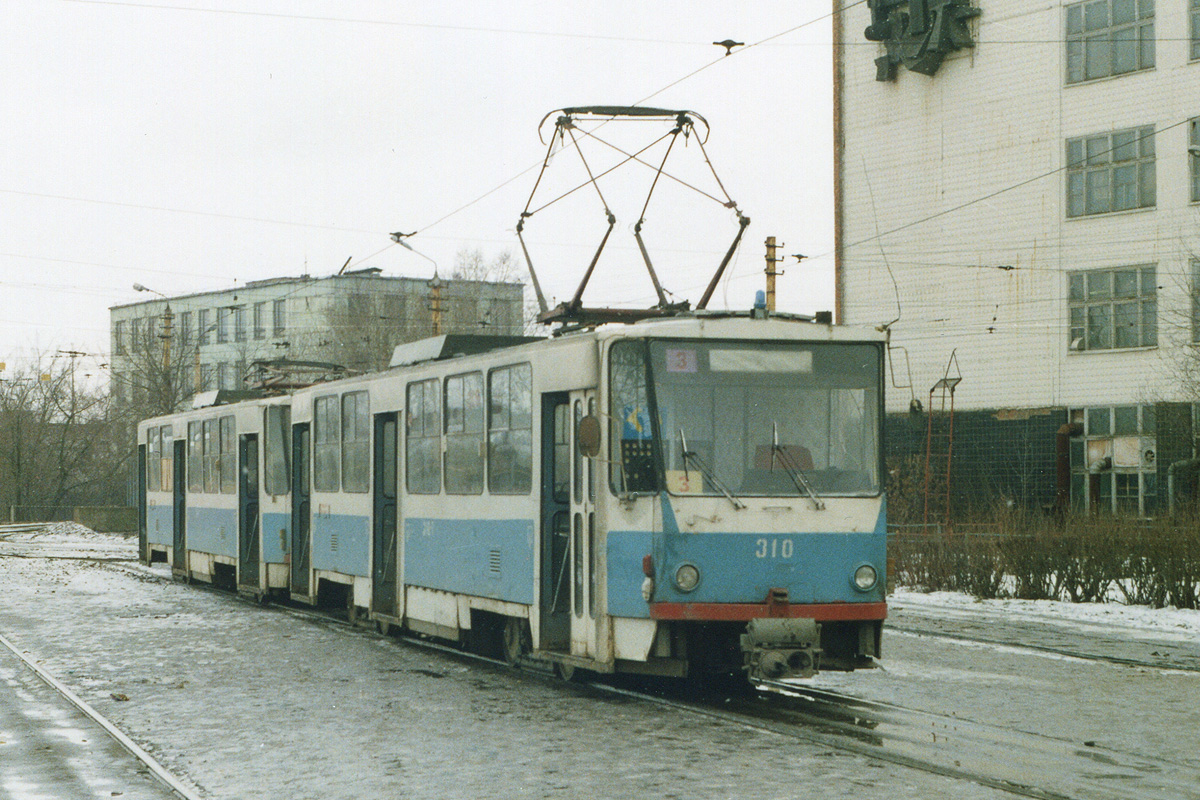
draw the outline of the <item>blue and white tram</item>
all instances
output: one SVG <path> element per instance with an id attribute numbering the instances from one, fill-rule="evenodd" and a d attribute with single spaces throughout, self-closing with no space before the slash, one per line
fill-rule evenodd
<path id="1" fill-rule="evenodd" d="M 223 584 L 257 596 L 288 588 L 287 554 L 291 525 L 289 450 L 290 404 L 286 397 L 264 398 L 226 404 L 217 392 L 201 394 L 192 410 L 144 421 L 138 428 L 139 448 L 144 454 L 146 544 L 143 559 L 170 562 L 174 574 L 184 579 Z"/>
<path id="2" fill-rule="evenodd" d="M 498 650 L 513 663 L 530 658 L 554 663 L 561 669 L 700 677 L 740 673 L 769 678 L 810 675 L 819 668 L 852 669 L 878 658 L 885 603 L 886 536 L 882 457 L 883 333 L 777 317 L 698 312 L 669 318 L 598 327 L 525 343 L 449 336 L 398 347 L 391 370 L 299 389 L 290 399 L 290 528 L 277 535 L 284 516 L 263 521 L 262 543 L 280 538 L 288 568 L 264 573 L 267 587 L 285 581 L 293 597 L 310 603 L 337 586 L 353 614 L 368 614 L 380 624 Z M 218 440 L 222 416 L 270 425 L 262 403 L 286 410 L 288 399 L 214 408 Z M 162 493 L 147 492 L 150 550 L 162 548 Z M 188 509 L 187 537 L 212 537 L 232 516 L 193 517 Z M 187 546 L 193 572 L 238 556 L 236 549 L 202 553 Z M 153 448 L 153 426 L 171 425 L 179 440 L 191 419 L 144 423 L 139 439 Z"/>

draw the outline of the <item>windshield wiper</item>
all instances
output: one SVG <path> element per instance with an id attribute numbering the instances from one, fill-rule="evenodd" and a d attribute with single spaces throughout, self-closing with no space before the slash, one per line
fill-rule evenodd
<path id="1" fill-rule="evenodd" d="M 777 421 L 773 421 L 773 431 L 771 467 L 772 471 L 777 460 L 780 463 L 791 479 L 800 493 L 807 494 L 814 506 L 814 510 L 824 510 L 825 504 L 818 496 L 804 473 L 788 450 L 779 444 L 778 426 Z"/>
<path id="2" fill-rule="evenodd" d="M 743 509 L 747 506 L 730 491 L 726 485 L 718 479 L 711 467 L 694 451 L 689 449 L 682 426 L 679 433 L 682 448 L 681 453 L 686 478 L 688 477 L 687 466 L 690 460 L 701 473 L 703 477 L 724 495 L 733 505 L 735 509 Z"/>

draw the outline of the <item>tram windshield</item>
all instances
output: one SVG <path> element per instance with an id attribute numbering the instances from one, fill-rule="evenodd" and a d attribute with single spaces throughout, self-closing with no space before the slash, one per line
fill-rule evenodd
<path id="1" fill-rule="evenodd" d="M 656 491 L 662 478 L 673 495 L 802 496 L 875 495 L 880 491 L 880 348 L 873 344 L 672 340 L 632 341 L 616 343 L 611 351 L 612 483 L 617 492 Z"/>

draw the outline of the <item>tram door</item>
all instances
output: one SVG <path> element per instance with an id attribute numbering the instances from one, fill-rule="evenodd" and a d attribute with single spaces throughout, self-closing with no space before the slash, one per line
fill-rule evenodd
<path id="1" fill-rule="evenodd" d="M 149 558 L 147 519 L 147 466 L 146 462 L 147 454 L 147 446 L 139 443 L 138 448 L 137 473 L 138 543 L 139 560 L 149 563 Z"/>
<path id="2" fill-rule="evenodd" d="M 570 402 L 568 393 L 546 393 L 542 398 L 541 463 L 542 467 L 540 545 L 541 564 L 540 587 L 540 649 L 564 652 L 569 651 L 571 630 L 570 543 L 570 483 L 571 479 L 570 416 Z"/>
<path id="3" fill-rule="evenodd" d="M 309 423 L 300 423 L 293 426 L 292 447 L 292 467 L 293 471 L 290 557 L 290 591 L 292 595 L 306 597 L 310 596 L 310 511 L 311 507 L 310 428 Z"/>
<path id="4" fill-rule="evenodd" d="M 592 459 L 585 458 L 579 449 L 577 432 L 580 422 L 587 413 L 594 411 L 594 391 L 578 391 L 570 393 L 570 435 L 568 439 L 570 459 L 570 564 L 571 620 L 570 624 L 571 654 L 578 656 L 596 656 L 598 610 L 596 605 L 597 563 L 595 521 L 595 490 Z"/>
<path id="5" fill-rule="evenodd" d="M 246 434 L 239 437 L 239 567 L 238 582 L 240 586 L 257 588 L 260 584 L 260 528 L 258 434 Z"/>
<path id="6" fill-rule="evenodd" d="M 185 440 L 177 440 L 173 442 L 172 457 L 172 472 L 171 483 L 172 487 L 173 557 L 172 570 L 186 576 L 188 570 L 186 533 L 186 491 L 187 485 L 185 471 L 187 444 Z"/>
<path id="7" fill-rule="evenodd" d="M 392 617 L 397 617 L 397 526 L 398 511 L 397 478 L 397 413 L 391 412 L 374 415 L 373 517 L 372 611 Z"/>

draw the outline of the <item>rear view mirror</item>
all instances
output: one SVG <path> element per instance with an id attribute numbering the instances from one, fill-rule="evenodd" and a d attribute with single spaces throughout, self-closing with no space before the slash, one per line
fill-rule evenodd
<path id="1" fill-rule="evenodd" d="M 588 458 L 598 456 L 600 450 L 601 428 L 599 420 L 595 415 L 587 415 L 580 419 L 577 426 L 577 444 L 580 452 Z"/>

